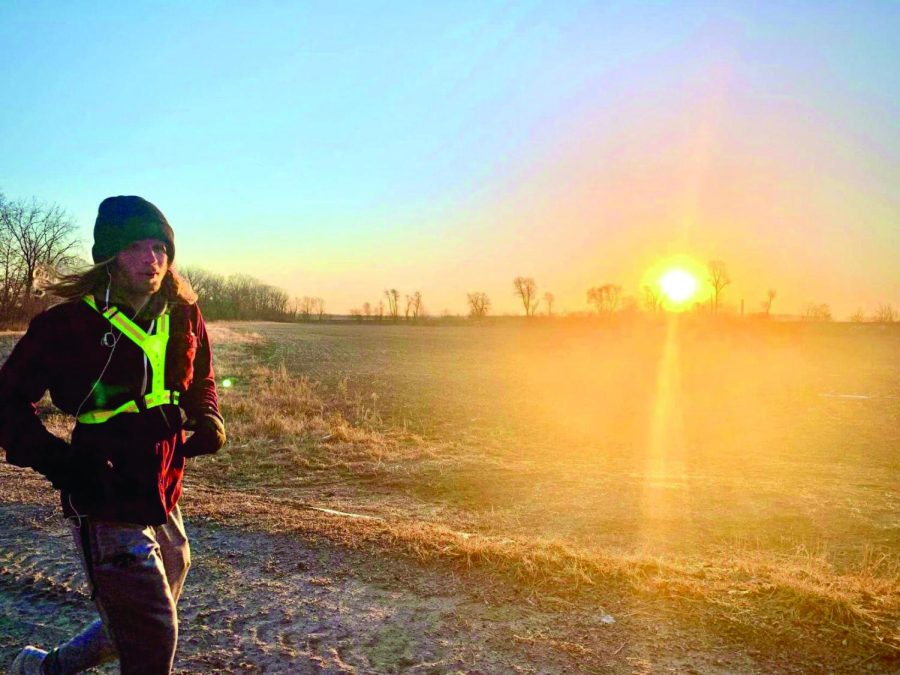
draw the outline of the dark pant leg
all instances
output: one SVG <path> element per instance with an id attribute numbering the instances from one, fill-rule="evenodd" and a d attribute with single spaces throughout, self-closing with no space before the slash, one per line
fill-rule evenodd
<path id="1" fill-rule="evenodd" d="M 191 564 L 190 548 L 179 507 L 177 504 L 169 515 L 167 523 L 156 528 L 156 536 L 160 549 L 170 589 L 176 603 L 180 597 L 184 582 Z"/>
<path id="2" fill-rule="evenodd" d="M 98 521 L 89 521 L 93 579 L 96 593 L 96 601 L 106 629 L 119 657 L 121 672 L 125 675 L 169 675 L 173 664 L 178 632 L 175 602 L 171 589 L 154 527 Z"/>
<path id="3" fill-rule="evenodd" d="M 107 662 L 116 660 L 117 656 L 114 648 L 103 626 L 102 621 L 98 619 L 78 635 L 56 648 L 56 654 L 52 660 L 54 670 L 48 675 L 67 675 L 79 673 Z"/>
<path id="4" fill-rule="evenodd" d="M 117 659 L 117 654 L 100 618 L 79 634 L 59 646 L 51 652 L 50 664 L 45 664 L 45 669 L 49 666 L 49 675 L 68 675 L 85 671 L 97 666 Z M 71 531 L 86 577 L 88 576 L 82 543 L 79 521 L 72 519 L 71 523 Z"/>
<path id="5" fill-rule="evenodd" d="M 97 620 L 81 633 L 57 648 L 53 661 L 54 675 L 68 675 L 74 673 L 79 673 L 118 658 L 115 649 L 101 620 Z M 190 564 L 190 550 L 181 515 L 180 509 L 176 506 L 165 525 L 155 528 L 156 537 L 170 590 L 176 603 L 181 593 Z M 73 522 L 73 537 L 84 565 L 85 561 L 82 549 L 82 539 L 77 523 Z"/>

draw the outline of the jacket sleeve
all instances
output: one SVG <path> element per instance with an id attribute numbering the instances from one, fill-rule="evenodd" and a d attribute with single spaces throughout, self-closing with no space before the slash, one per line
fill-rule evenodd
<path id="1" fill-rule="evenodd" d="M 204 320 L 198 306 L 194 305 L 195 314 L 192 322 L 196 340 L 196 350 L 193 363 L 193 379 L 185 395 L 185 402 L 184 409 L 190 417 L 196 418 L 206 414 L 210 414 L 222 419 L 218 404 L 218 399 L 213 362 L 212 351 Z"/>
<path id="2" fill-rule="evenodd" d="M 23 467 L 31 467 L 46 475 L 56 472 L 69 454 L 69 444 L 46 430 L 38 415 L 37 402 L 42 398 L 49 385 L 47 370 L 47 352 L 52 346 L 50 342 L 51 331 L 45 329 L 45 315 L 39 315 L 33 319 L 26 334 L 19 341 L 0 370 L 0 444 L 6 451 L 6 458 L 9 463 Z"/>

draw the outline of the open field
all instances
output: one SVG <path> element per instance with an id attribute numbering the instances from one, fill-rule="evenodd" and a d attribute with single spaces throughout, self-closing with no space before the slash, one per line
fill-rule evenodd
<path id="1" fill-rule="evenodd" d="M 729 547 L 792 554 L 823 555 L 843 571 L 873 553 L 895 554 L 900 540 L 898 477 L 900 435 L 900 332 L 875 326 L 739 325 L 624 326 L 566 325 L 447 327 L 233 324 L 232 330 L 260 335 L 261 342 L 249 348 L 261 364 L 316 383 L 309 393 L 325 409 L 343 409 L 345 417 L 423 453 L 396 466 L 387 454 L 355 478 L 421 498 L 422 502 L 479 516 L 480 525 L 628 552 L 698 554 Z M 259 476 L 268 487 L 290 486 L 307 473 L 284 471 Z M 225 360 L 221 376 L 233 366 Z M 248 383 L 238 377 L 238 391 Z"/>
<path id="2" fill-rule="evenodd" d="M 223 396 L 232 431 L 230 449 L 198 468 L 205 479 L 265 495 L 312 500 L 324 506 L 480 535 L 458 550 L 446 544 L 406 543 L 420 553 L 434 548 L 470 559 L 481 556 L 537 589 L 551 587 L 558 593 L 626 577 L 629 588 L 713 607 L 712 618 L 768 641 L 787 633 L 807 645 L 811 640 L 895 656 L 900 645 L 898 449 L 900 445 L 900 332 L 878 326 L 725 323 L 716 325 L 684 320 L 674 323 L 620 325 L 516 323 L 472 327 L 233 324 L 216 326 L 223 376 L 235 375 L 236 386 Z"/>
<path id="3" fill-rule="evenodd" d="M 231 323 L 211 325 L 220 380 L 231 377 L 235 386 L 221 390 L 230 443 L 219 455 L 191 463 L 191 482 L 205 494 L 243 495 L 258 530 L 270 519 L 348 548 L 409 560 L 415 565 L 489 575 L 491 588 L 519 607 L 517 593 L 548 613 L 531 656 L 536 672 L 564 672 L 567 667 L 544 656 L 561 651 L 605 672 L 647 672 L 670 668 L 714 672 L 895 671 L 900 663 L 900 466 L 900 330 L 873 325 L 702 323 L 684 318 L 675 323 L 635 324 L 512 322 L 475 326 Z M 686 661 L 673 667 L 667 640 L 637 649 L 641 639 L 655 632 L 676 634 Z M 339 525 L 302 515 L 322 508 L 378 517 L 370 520 L 335 516 Z M 582 638 L 557 628 L 577 615 L 585 625 Z M 625 633 L 606 633 L 598 619 L 608 610 Z M 47 421 L 63 434 L 65 423 L 51 414 Z M 202 510 L 232 508 L 204 503 Z"/>

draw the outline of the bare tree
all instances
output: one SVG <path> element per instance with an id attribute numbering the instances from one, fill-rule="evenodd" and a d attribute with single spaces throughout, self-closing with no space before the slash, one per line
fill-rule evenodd
<path id="1" fill-rule="evenodd" d="M 39 265 L 44 264 L 55 267 L 71 262 L 75 258 L 74 251 L 77 244 L 74 238 L 75 225 L 59 205 L 45 205 L 34 199 L 30 202 L 20 201 L 9 203 L 2 211 L 2 227 L 7 230 L 15 245 L 26 275 L 26 292 L 32 291 L 35 271 Z"/>
<path id="2" fill-rule="evenodd" d="M 313 312 L 316 316 L 319 321 L 323 319 L 325 312 L 325 302 L 323 298 L 319 297 L 315 297 L 313 300 Z"/>
<path id="3" fill-rule="evenodd" d="M 75 224 L 60 206 L 53 204 L 45 204 L 34 198 L 30 201 L 20 200 L 9 202 L 0 193 L 0 281 L 2 285 L 0 292 L 0 319 L 26 319 L 38 305 L 34 297 L 35 280 L 39 270 L 44 267 L 54 270 L 64 269 L 72 265 L 77 259 L 75 252 L 77 245 Z"/>
<path id="4" fill-rule="evenodd" d="M 642 297 L 645 309 L 650 313 L 654 314 L 661 309 L 661 298 L 658 290 L 649 285 L 644 285 L 642 288 Z"/>
<path id="5" fill-rule="evenodd" d="M 296 321 L 299 315 L 300 298 L 295 296 L 290 299 L 287 305 L 286 313 L 291 320 Z"/>
<path id="6" fill-rule="evenodd" d="M 230 288 L 224 276 L 196 267 L 179 268 L 180 274 L 186 278 L 197 295 L 205 316 L 210 319 L 236 318 L 239 300 L 232 284 Z M 290 311 L 295 315 L 299 300 L 295 298 L 295 306 Z M 247 287 L 254 282 L 250 280 Z"/>
<path id="7" fill-rule="evenodd" d="M 308 296 L 303 296 L 299 302 L 298 309 L 300 316 L 303 321 L 309 321 L 312 315 L 314 308 L 315 298 Z"/>
<path id="8" fill-rule="evenodd" d="M 544 301 L 547 308 L 547 313 L 548 317 L 552 317 L 553 303 L 554 305 L 555 297 L 551 292 L 545 292 L 543 296 Z"/>
<path id="9" fill-rule="evenodd" d="M 380 299 L 375 311 L 377 317 L 379 321 L 383 320 L 385 308 L 384 302 Z"/>
<path id="10" fill-rule="evenodd" d="M 587 292 L 587 299 L 588 303 L 594 305 L 598 314 L 612 314 L 617 309 L 621 295 L 622 290 L 621 286 L 614 284 L 605 284 L 605 285 L 591 288 Z"/>
<path id="11" fill-rule="evenodd" d="M 0 285 L 0 320 L 5 321 L 22 319 L 22 300 L 24 293 L 26 276 L 22 268 L 19 257 L 16 252 L 15 243 L 8 229 L 0 224 Z"/>
<path id="12" fill-rule="evenodd" d="M 488 315 L 491 304 L 487 294 L 482 292 L 467 293 L 467 300 L 469 307 L 469 316 L 473 318 L 482 318 Z"/>
<path id="13" fill-rule="evenodd" d="M 858 323 L 863 323 L 866 319 L 865 314 L 862 308 L 860 306 L 849 318 L 851 322 Z"/>
<path id="14" fill-rule="evenodd" d="M 362 305 L 362 311 L 363 315 L 367 318 L 371 317 L 373 312 L 371 304 L 368 302 L 364 302 Z"/>
<path id="15" fill-rule="evenodd" d="M 622 286 L 615 284 L 607 284 L 605 287 L 608 299 L 609 311 L 614 312 L 619 308 L 622 294 Z"/>
<path id="16" fill-rule="evenodd" d="M 515 294 L 519 297 L 525 309 L 526 317 L 533 316 L 538 307 L 538 302 L 536 298 L 537 292 L 537 287 L 533 278 L 523 277 L 516 277 L 513 282 Z"/>
<path id="17" fill-rule="evenodd" d="M 179 272 L 188 282 L 198 297 L 205 311 L 209 305 L 219 301 L 222 288 L 223 280 L 221 276 L 200 268 L 189 266 L 183 268 L 179 268 Z"/>
<path id="18" fill-rule="evenodd" d="M 422 316 L 424 312 L 424 307 L 422 301 L 422 295 L 420 291 L 415 291 L 412 296 L 410 307 L 413 319 L 416 320 Z"/>
<path id="19" fill-rule="evenodd" d="M 766 299 L 761 303 L 764 313 L 767 317 L 770 316 L 772 304 L 777 295 L 776 289 L 768 289 Z"/>
<path id="20" fill-rule="evenodd" d="M 708 280 L 713 289 L 712 304 L 713 313 L 718 313 L 720 303 L 720 299 L 722 292 L 731 282 L 725 263 L 720 260 L 713 260 L 708 263 L 708 268 L 709 276 Z"/>
<path id="21" fill-rule="evenodd" d="M 892 323 L 898 321 L 900 318 L 900 313 L 890 304 L 880 304 L 873 317 L 873 321 L 880 323 Z"/>
<path id="22" fill-rule="evenodd" d="M 813 321 L 829 321 L 833 319 L 829 305 L 825 304 L 817 304 L 812 302 L 807 304 L 803 314 L 804 320 Z"/>
<path id="23" fill-rule="evenodd" d="M 392 288 L 383 292 L 388 302 L 388 308 L 389 314 L 393 321 L 397 321 L 399 314 L 399 298 L 400 294 L 398 290 Z"/>
<path id="24" fill-rule="evenodd" d="M 242 319 L 251 319 L 251 305 L 254 304 L 253 297 L 253 289 L 255 281 L 251 276 L 240 274 L 235 274 L 228 277 L 224 284 L 223 290 L 224 302 L 224 313 L 227 318 Z"/>

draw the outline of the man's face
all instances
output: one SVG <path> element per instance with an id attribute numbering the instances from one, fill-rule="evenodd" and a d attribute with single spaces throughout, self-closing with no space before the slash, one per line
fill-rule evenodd
<path id="1" fill-rule="evenodd" d="M 164 277 L 168 269 L 168 257 L 165 243 L 157 239 L 149 238 L 134 242 L 118 253 L 116 261 L 117 281 L 127 293 L 140 294 L 153 294 L 159 291 Z"/>

